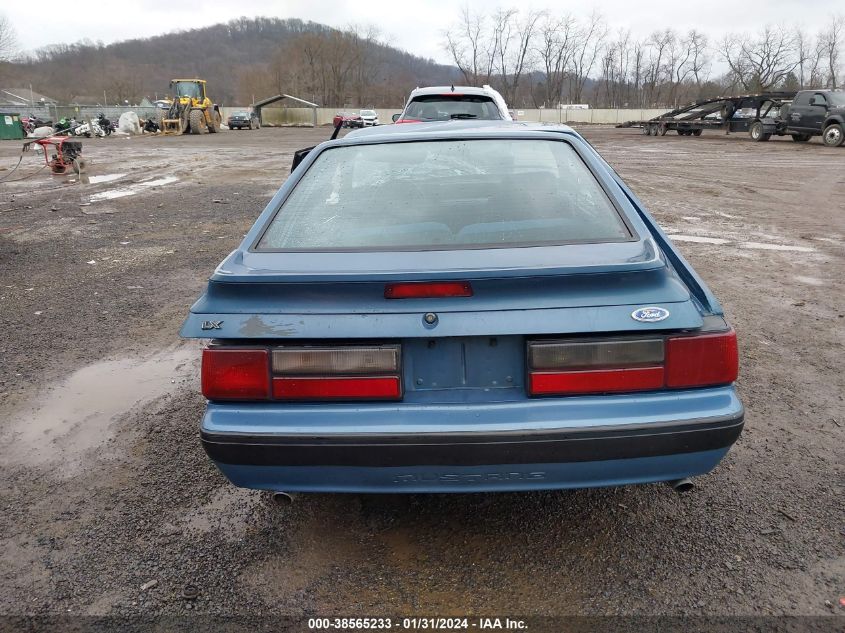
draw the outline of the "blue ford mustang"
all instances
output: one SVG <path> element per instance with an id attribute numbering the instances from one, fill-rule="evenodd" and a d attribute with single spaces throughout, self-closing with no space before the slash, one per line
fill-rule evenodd
<path id="1" fill-rule="evenodd" d="M 743 409 L 733 385 L 738 369 L 736 336 L 712 294 L 609 165 L 573 129 L 508 122 L 454 122 L 380 127 L 321 144 L 306 154 L 237 249 L 220 264 L 181 329 L 184 337 L 212 339 L 202 354 L 202 390 L 209 403 L 200 428 L 203 447 L 224 474 L 237 486 L 282 491 L 373 492 L 468 492 L 588 487 L 677 480 L 709 472 L 718 464 L 743 429 Z"/>

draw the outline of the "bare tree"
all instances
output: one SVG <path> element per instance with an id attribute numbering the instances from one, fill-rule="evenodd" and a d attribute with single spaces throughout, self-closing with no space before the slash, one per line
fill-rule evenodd
<path id="1" fill-rule="evenodd" d="M 634 44 L 633 59 L 633 66 L 632 87 L 637 99 L 637 103 L 641 108 L 644 104 L 642 87 L 643 83 L 645 59 L 645 45 L 639 41 Z"/>
<path id="2" fill-rule="evenodd" d="M 723 40 L 721 54 L 728 65 L 734 78 L 745 90 L 767 90 L 776 87 L 798 66 L 797 39 L 795 32 L 788 31 L 783 27 L 773 27 L 767 25 L 753 37 L 733 34 L 728 36 Z"/>
<path id="3" fill-rule="evenodd" d="M 493 73 L 496 54 L 495 42 L 487 32 L 486 26 L 487 18 L 483 13 L 472 13 L 466 4 L 461 10 L 460 21 L 457 27 L 445 33 L 446 42 L 445 48 L 469 85 L 489 84 Z"/>
<path id="4" fill-rule="evenodd" d="M 824 60 L 826 53 L 826 48 L 823 41 L 817 40 L 815 45 L 812 50 L 808 65 L 808 82 L 807 87 L 822 87 L 825 83 L 825 65 Z"/>
<path id="5" fill-rule="evenodd" d="M 707 36 L 693 28 L 688 34 L 686 40 L 691 51 L 690 66 L 690 70 L 694 79 L 697 93 L 701 90 L 702 82 L 706 80 L 709 71 L 710 61 Z M 696 98 L 701 95 L 695 94 Z"/>
<path id="6" fill-rule="evenodd" d="M 556 107 L 562 98 L 563 88 L 575 52 L 576 32 L 576 21 L 570 14 L 557 18 L 545 13 L 538 27 L 538 42 L 535 49 L 545 79 L 542 104 L 548 107 Z"/>
<path id="7" fill-rule="evenodd" d="M 576 104 L 581 102 L 584 86 L 603 48 L 607 34 L 607 27 L 603 17 L 600 13 L 594 11 L 587 20 L 586 24 L 577 31 L 575 51 L 572 57 L 572 71 L 569 75 L 570 97 Z"/>
<path id="8" fill-rule="evenodd" d="M 812 39 L 808 35 L 801 26 L 795 28 L 796 51 L 798 63 L 796 68 L 797 72 L 798 85 L 800 89 L 804 89 L 808 85 L 806 81 L 808 77 L 807 71 L 817 50 L 813 45 Z"/>
<path id="9" fill-rule="evenodd" d="M 372 86 L 381 69 L 383 58 L 380 54 L 379 29 L 374 25 L 363 26 L 351 25 L 348 30 L 353 36 L 351 44 L 355 51 L 355 57 L 356 63 L 352 73 L 353 89 L 356 96 L 357 105 L 364 107 L 372 104 Z"/>
<path id="10" fill-rule="evenodd" d="M 686 38 L 680 38 L 672 30 L 668 30 L 668 48 L 667 71 L 669 87 L 668 103 L 675 107 L 679 106 L 679 92 L 682 85 L 690 75 L 692 70 L 689 62 L 692 56 L 692 51 L 691 42 Z"/>
<path id="11" fill-rule="evenodd" d="M 820 33 L 819 40 L 820 47 L 825 59 L 827 75 L 825 85 L 833 89 L 837 89 L 837 77 L 840 67 L 840 60 L 842 53 L 842 48 L 845 43 L 845 15 L 841 15 L 830 16 L 828 26 Z"/>
<path id="12" fill-rule="evenodd" d="M 656 31 L 652 33 L 647 42 L 649 58 L 646 63 L 644 84 L 645 100 L 646 105 L 653 106 L 660 103 L 661 86 L 665 77 L 671 77 L 672 70 L 670 66 L 667 72 L 666 59 L 669 50 L 675 39 L 675 34 L 670 28 L 663 31 Z"/>
<path id="13" fill-rule="evenodd" d="M 627 99 L 629 90 L 630 42 L 630 31 L 624 31 L 620 29 L 616 39 L 605 46 L 601 61 L 601 71 L 602 85 L 605 96 L 603 103 L 609 107 L 620 107 Z"/>
<path id="14" fill-rule="evenodd" d="M 18 47 L 16 32 L 10 20 L 4 15 L 0 15 L 0 61 L 5 61 L 10 59 L 17 53 Z"/>
<path id="15" fill-rule="evenodd" d="M 499 9 L 493 16 L 493 49 L 496 54 L 498 68 L 507 103 L 512 103 L 516 101 L 520 80 L 530 60 L 530 55 L 537 25 L 542 14 L 535 11 L 529 11 L 523 19 L 519 18 L 518 11 L 514 9 Z"/>

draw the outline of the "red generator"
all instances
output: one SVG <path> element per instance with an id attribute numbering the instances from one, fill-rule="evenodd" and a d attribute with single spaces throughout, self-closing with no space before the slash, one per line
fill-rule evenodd
<path id="1" fill-rule="evenodd" d="M 72 140 L 63 136 L 51 136 L 36 140 L 35 143 L 41 146 L 44 151 L 45 162 L 51 169 L 52 173 L 58 175 L 65 174 L 70 167 L 75 173 L 80 174 L 84 173 L 86 166 L 86 160 L 81 156 L 82 150 L 82 141 Z"/>

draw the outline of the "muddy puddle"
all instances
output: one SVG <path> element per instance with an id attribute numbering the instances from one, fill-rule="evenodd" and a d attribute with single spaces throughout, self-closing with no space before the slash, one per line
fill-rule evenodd
<path id="1" fill-rule="evenodd" d="M 197 380 L 199 355 L 197 345 L 183 345 L 145 356 L 104 360 L 76 370 L 61 383 L 36 398 L 21 410 L 9 417 L 11 424 L 5 431 L 12 436 L 4 448 L 7 463 L 32 465 L 52 463 L 60 465 L 59 471 L 76 471 L 95 449 L 102 447 L 116 432 L 116 426 L 123 416 L 135 408 L 166 394 L 175 392 L 189 382 Z"/>

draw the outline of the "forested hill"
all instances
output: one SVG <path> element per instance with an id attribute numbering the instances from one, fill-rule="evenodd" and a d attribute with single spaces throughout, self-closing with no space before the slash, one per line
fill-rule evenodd
<path id="1" fill-rule="evenodd" d="M 104 90 L 109 102 L 138 101 L 145 96 L 153 98 L 167 93 L 169 79 L 194 76 L 207 79 L 211 98 L 223 104 L 242 104 L 281 92 L 293 94 L 326 106 L 397 106 L 413 86 L 451 82 L 458 77 L 457 69 L 415 56 L 383 43 L 377 34 L 363 30 L 338 30 L 316 23 L 297 20 L 259 17 L 237 19 L 224 24 L 104 45 L 88 41 L 54 45 L 37 50 L 27 58 L 4 66 L 0 83 L 11 86 L 32 86 L 34 90 L 66 102 L 77 96 L 92 97 L 101 102 Z"/>

